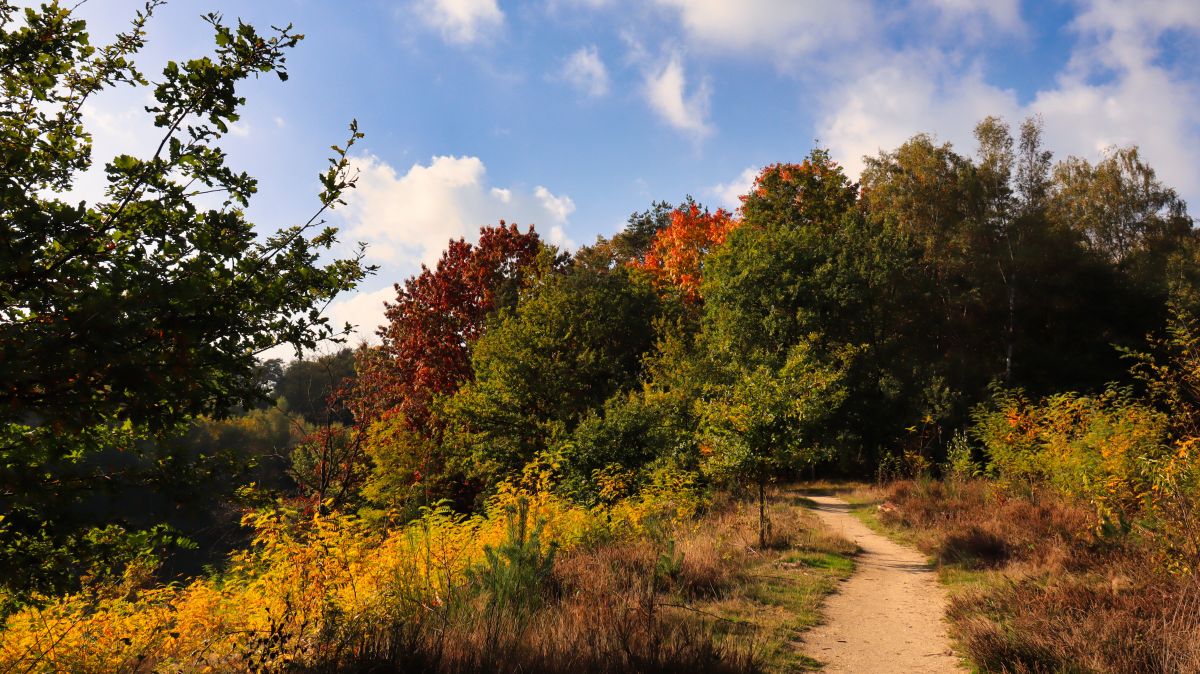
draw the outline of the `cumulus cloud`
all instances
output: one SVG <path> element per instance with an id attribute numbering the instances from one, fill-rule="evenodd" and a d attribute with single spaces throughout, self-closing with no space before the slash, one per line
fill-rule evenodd
<path id="1" fill-rule="evenodd" d="M 470 44 L 486 38 L 490 33 L 503 25 L 504 15 L 497 4 L 496 0 L 417 0 L 412 8 L 417 18 L 428 27 L 439 32 L 445 41 L 455 44 Z"/>
<path id="2" fill-rule="evenodd" d="M 556 196 L 543 186 L 537 186 L 534 193 L 535 196 L 546 211 L 553 215 L 556 222 L 565 222 L 570 214 L 575 210 L 575 205 L 568 195 Z"/>
<path id="3" fill-rule="evenodd" d="M 962 149 L 971 147 L 972 130 L 975 123 L 990 114 L 1003 116 L 1011 120 L 1019 110 L 1015 92 L 998 88 L 986 83 L 978 66 L 960 72 L 936 51 L 897 55 L 891 62 L 839 87 L 826 100 L 827 113 L 818 124 L 818 135 L 851 176 L 857 176 L 863 167 L 862 157 L 894 148 L 919 131 L 930 132 Z"/>
<path id="4" fill-rule="evenodd" d="M 702 81 L 688 94 L 685 72 L 682 61 L 678 54 L 673 54 L 661 68 L 647 72 L 644 84 L 644 94 L 652 109 L 669 125 L 698 139 L 702 139 L 713 132 L 708 120 L 710 91 L 707 81 Z"/>
<path id="5" fill-rule="evenodd" d="M 1143 3 L 1120 3 L 1098 0 L 1090 3 L 1071 25 L 1080 38 L 1067 68 L 1060 75 L 1054 88 L 1038 92 L 1028 109 L 1043 114 L 1051 143 L 1074 153 L 1094 156 L 1106 146 L 1136 143 L 1163 179 L 1193 199 L 1200 196 L 1200 170 L 1195 162 L 1194 149 L 1200 145 L 1200 82 L 1188 79 L 1157 61 L 1164 34 L 1175 31 L 1196 35 L 1200 30 L 1200 7 L 1191 2 L 1156 0 Z"/>
<path id="6" fill-rule="evenodd" d="M 760 167 L 751 166 L 742 171 L 738 176 L 725 183 L 720 183 L 705 190 L 717 198 L 721 206 L 729 210 L 741 207 L 740 197 L 748 193 L 753 186 L 754 182 L 761 170 Z"/>
<path id="7" fill-rule="evenodd" d="M 595 46 L 587 46 L 579 49 L 568 57 L 559 74 L 561 78 L 584 95 L 593 98 L 599 98 L 604 96 L 609 92 L 610 82 L 608 71 Z"/>
<path id="8" fill-rule="evenodd" d="M 390 285 L 373 291 L 360 291 L 337 300 L 331 304 L 326 313 L 332 327 L 339 330 L 346 322 L 355 327 L 355 335 L 357 339 L 373 342 L 378 341 L 375 333 L 376 329 L 385 323 L 384 303 L 396 300 L 394 287 Z"/>
<path id="9" fill-rule="evenodd" d="M 736 3 L 725 0 L 656 0 L 657 4 L 675 11 L 691 43 L 698 47 L 731 51 L 753 51 L 794 56 L 811 52 L 825 45 L 846 41 L 859 35 L 869 23 L 866 19 L 875 14 L 867 0 L 841 0 L 834 2 L 823 0 L 742 0 Z"/>
<path id="10" fill-rule="evenodd" d="M 1128 69 L 1140 69 L 1153 61 L 1157 54 L 1158 40 L 1168 30 L 1200 31 L 1200 6 L 1192 0 L 1144 0 L 1134 3 L 1111 0 L 1091 0 L 1081 3 L 1082 9 L 1072 23 L 1072 27 L 1084 41 L 1076 50 L 1072 63 L 1073 68 L 1086 70 L 1098 65 Z"/>
<path id="11" fill-rule="evenodd" d="M 353 168 L 359 172 L 358 186 L 348 197 L 348 202 L 342 213 L 347 223 L 347 238 L 369 242 L 371 257 L 391 265 L 434 264 L 450 239 L 464 237 L 471 239 L 477 235 L 479 227 L 504 219 L 524 225 L 535 224 L 547 239 L 556 244 L 569 244 L 563 229 L 575 207 L 569 196 L 553 194 L 547 187 L 539 186 L 530 194 L 487 184 L 485 164 L 477 157 L 434 156 L 428 164 L 414 164 L 403 175 L 377 156 L 366 155 L 352 159 Z"/>
<path id="12" fill-rule="evenodd" d="M 450 240 L 462 237 L 470 241 L 477 239 L 480 227 L 504 219 L 524 227 L 533 224 L 544 240 L 567 250 L 576 245 L 565 231 L 576 205 L 567 194 L 556 194 L 541 184 L 531 192 L 488 184 L 485 164 L 478 156 L 435 156 L 426 164 L 417 163 L 402 173 L 377 156 L 367 155 L 352 158 L 353 169 L 359 172 L 358 187 L 347 195 L 347 205 L 338 211 L 345 222 L 345 240 L 367 242 L 369 261 L 382 266 L 375 281 L 394 282 L 413 274 L 421 264 L 434 266 Z M 348 321 L 360 327 L 356 336 L 373 340 L 373 329 L 383 321 L 383 301 L 393 299 L 391 286 L 375 290 L 364 290 L 335 301 L 328 313 L 336 325 Z"/>

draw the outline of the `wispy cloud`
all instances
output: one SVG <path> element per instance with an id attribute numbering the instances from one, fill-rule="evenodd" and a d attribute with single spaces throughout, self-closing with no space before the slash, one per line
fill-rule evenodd
<path id="1" fill-rule="evenodd" d="M 609 92 L 610 84 L 610 79 L 608 71 L 595 46 L 586 46 L 579 49 L 568 57 L 559 73 L 560 77 L 581 93 L 592 98 L 599 98 L 604 96 Z"/>
<path id="2" fill-rule="evenodd" d="M 1010 38 L 1014 36 L 1023 37 L 1027 35 L 1028 28 L 1022 16 L 1019 0 L 917 0 L 915 8 L 932 10 L 934 27 L 944 34 L 964 36 L 971 40 L 978 40 L 990 37 L 999 37 Z"/>
<path id="3" fill-rule="evenodd" d="M 657 4 L 675 11 L 691 45 L 698 49 L 733 51 L 754 51 L 765 54 L 794 56 L 809 53 L 832 43 L 844 42 L 861 34 L 876 15 L 868 0 L 839 0 L 835 2 L 820 0 L 741 0 L 735 3 L 724 0 L 655 0 Z"/>
<path id="4" fill-rule="evenodd" d="M 714 132 L 709 120 L 709 105 L 711 90 L 706 80 L 694 85 L 689 93 L 683 62 L 679 54 L 674 53 L 661 68 L 647 72 L 644 83 L 644 94 L 651 107 L 667 124 L 700 140 Z"/>

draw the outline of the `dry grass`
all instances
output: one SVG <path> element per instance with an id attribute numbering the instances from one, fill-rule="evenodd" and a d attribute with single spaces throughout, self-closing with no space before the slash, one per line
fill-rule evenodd
<path id="1" fill-rule="evenodd" d="M 344 646 L 331 651 L 325 671 L 473 674 L 479 672 L 539 672 L 573 674 L 640 672 L 736 673 L 790 671 L 814 664 L 798 650 L 798 633 L 819 621 L 818 604 L 852 568 L 854 545 L 826 531 L 785 492 L 775 492 L 770 501 L 771 529 L 767 549 L 758 549 L 758 506 L 726 498 L 697 523 L 637 539 L 610 542 L 559 556 L 545 585 L 538 609 L 524 616 L 491 610 L 485 598 L 465 594 L 428 613 L 426 619 L 351 631 L 340 638 Z"/>
<path id="2" fill-rule="evenodd" d="M 1040 571 L 1056 572 L 1086 569 L 1095 563 L 1097 554 L 1105 554 L 1092 535 L 1097 521 L 1090 510 L 1082 505 L 1068 503 L 1049 493 L 1035 492 L 1026 496 L 1014 496 L 988 482 L 921 481 L 896 483 L 886 499 L 892 507 L 881 510 L 880 519 L 885 524 L 918 531 L 916 545 L 944 565 L 958 565 L 969 569 L 1008 568 L 1027 566 Z"/>
<path id="3" fill-rule="evenodd" d="M 1016 496 L 984 481 L 956 482 L 900 482 L 875 495 L 857 494 L 861 503 L 879 502 L 874 510 L 881 525 L 906 532 L 916 544 L 938 561 L 944 579 L 956 581 L 949 612 L 952 630 L 961 647 L 981 672 L 1076 672 L 1135 673 L 1200 672 L 1200 581 L 1191 576 L 1168 574 L 1153 563 L 1150 544 L 1134 535 L 1099 538 L 1096 520 L 1088 509 L 1041 491 Z"/>
<path id="4" fill-rule="evenodd" d="M 772 490 L 768 506 L 769 526 L 766 548 L 758 548 L 757 511 L 753 503 L 733 503 L 713 515 L 682 537 L 681 550 L 692 550 L 699 569 L 712 567 L 719 559 L 725 568 L 738 570 L 736 580 L 723 582 L 724 591 L 707 596 L 693 605 L 697 609 L 723 619 L 714 625 L 724 633 L 723 643 L 742 643 L 753 640 L 764 667 L 773 671 L 792 671 L 815 666 L 815 662 L 803 654 L 798 646 L 799 633 L 820 622 L 820 604 L 853 569 L 852 555 L 858 550 L 853 543 L 831 532 L 802 506 L 801 498 L 791 489 Z"/>

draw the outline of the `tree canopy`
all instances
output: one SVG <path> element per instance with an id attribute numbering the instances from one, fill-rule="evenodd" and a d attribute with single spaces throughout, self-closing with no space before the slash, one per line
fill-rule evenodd
<path id="1" fill-rule="evenodd" d="M 239 116 L 238 83 L 268 73 L 286 80 L 286 54 L 302 37 L 286 27 L 264 37 L 248 25 L 226 26 L 217 15 L 206 16 L 216 41 L 213 55 L 168 64 L 153 84 L 135 67 L 133 57 L 145 42 L 145 23 L 158 4 L 153 1 L 111 45 L 92 46 L 84 23 L 56 4 L 25 10 L 18 24 L 16 6 L 0 4 L 0 153 L 0 374 L 0 420 L 81 428 L 91 424 L 127 421 L 160 429 L 194 414 L 219 413 L 234 405 L 256 403 L 263 393 L 256 384 L 256 354 L 281 345 L 309 348 L 340 333 L 320 311 L 338 293 L 352 287 L 368 272 L 361 255 L 323 263 L 320 258 L 336 243 L 336 232 L 319 219 L 354 184 L 342 146 L 322 176 L 314 217 L 261 239 L 243 213 L 256 189 L 256 180 L 228 166 L 218 142 Z M 149 87 L 155 103 L 146 107 L 161 135 L 151 156 L 118 155 L 105 161 L 106 194 L 93 203 L 67 201 L 65 195 L 94 162 L 81 111 L 91 97 L 116 86 Z M 361 136 L 352 124 L 350 144 Z"/>

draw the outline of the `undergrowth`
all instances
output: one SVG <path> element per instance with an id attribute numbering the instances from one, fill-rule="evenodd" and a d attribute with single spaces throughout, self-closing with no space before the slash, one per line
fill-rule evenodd
<path id="1" fill-rule="evenodd" d="M 980 672 L 1033 673 L 1068 672 L 1129 673 L 1200 672 L 1200 583 L 1192 574 L 1173 572 L 1155 563 L 1157 540 L 1130 532 L 1115 532 L 1102 526 L 1093 507 L 1049 489 L 1030 488 L 1020 492 L 986 480 L 900 481 L 883 490 L 857 492 L 863 517 L 889 530 L 903 532 L 924 552 L 935 559 L 952 595 L 948 615 L 953 636 Z"/>
<path id="2" fill-rule="evenodd" d="M 600 512 L 586 511 L 539 491 L 519 488 L 499 497 L 484 516 L 469 518 L 435 509 L 396 532 L 381 533 L 350 517 L 323 517 L 299 522 L 266 513 L 253 523 L 259 531 L 253 547 L 235 558 L 228 572 L 182 586 L 108 588 L 50 601 L 11 616 L 0 638 L 0 671 L 138 672 L 181 671 L 409 672 L 461 674 L 489 672 L 558 672 L 576 674 L 631 672 L 743 673 L 793 670 L 814 664 L 797 649 L 798 633 L 817 622 L 819 601 L 851 570 L 854 545 L 826 531 L 785 492 L 770 495 L 770 538 L 760 547 L 757 505 L 724 496 L 704 505 L 676 487 Z"/>

